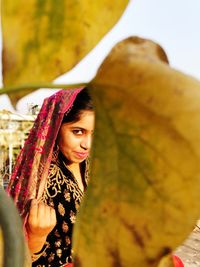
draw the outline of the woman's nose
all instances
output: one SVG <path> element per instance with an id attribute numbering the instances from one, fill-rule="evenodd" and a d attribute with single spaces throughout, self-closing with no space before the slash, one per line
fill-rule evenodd
<path id="1" fill-rule="evenodd" d="M 81 143 L 81 147 L 88 150 L 89 149 L 90 149 L 92 142 L 92 135 L 86 135 L 88 136 L 84 136 L 84 138 L 83 138 Z"/>

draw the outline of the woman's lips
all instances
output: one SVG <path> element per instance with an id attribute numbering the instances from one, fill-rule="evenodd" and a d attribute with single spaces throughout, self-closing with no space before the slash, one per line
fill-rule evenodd
<path id="1" fill-rule="evenodd" d="M 88 153 L 82 152 L 75 152 L 76 156 L 81 159 L 82 159 L 87 157 L 89 153 L 87 152 Z"/>

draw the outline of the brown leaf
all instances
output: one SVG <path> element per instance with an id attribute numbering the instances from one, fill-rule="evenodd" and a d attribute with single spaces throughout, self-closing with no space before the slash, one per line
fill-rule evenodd
<path id="1" fill-rule="evenodd" d="M 112 1 L 108 0 L 104 1 L 88 1 L 84 0 L 80 1 L 64 0 L 55 1 L 49 0 L 44 1 L 36 0 L 31 0 L 27 1 L 23 0 L 16 1 L 10 0 L 3 0 L 2 7 L 2 23 L 3 45 L 3 80 L 4 86 L 19 85 L 36 82 L 38 83 L 51 81 L 69 70 L 79 62 L 100 40 L 113 26 L 122 14 L 128 2 L 127 0 Z M 20 98 L 33 90 L 24 90 L 19 93 L 14 93 L 10 95 L 13 105 Z"/>

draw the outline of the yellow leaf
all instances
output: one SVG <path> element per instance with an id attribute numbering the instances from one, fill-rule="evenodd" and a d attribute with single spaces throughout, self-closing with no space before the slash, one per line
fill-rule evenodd
<path id="1" fill-rule="evenodd" d="M 105 60 L 90 85 L 96 108 L 96 124 L 91 175 L 91 181 L 82 206 L 75 229 L 74 236 L 75 266 L 87 267 L 98 266 L 110 267 L 115 266 L 125 267 L 129 266 L 152 267 L 158 266 L 162 257 L 171 253 L 187 236 L 193 228 L 200 214 L 199 196 L 200 186 L 200 82 L 171 68 L 166 64 L 167 59 L 163 50 L 153 42 L 136 38 L 129 38 L 116 45 Z"/>
<path id="2" fill-rule="evenodd" d="M 86 1 L 58 0 L 60 1 L 50 0 L 43 1 L 37 0 L 20 0 L 16 1 L 10 0 L 3 0 L 2 7 L 3 55 L 3 80 L 4 86 L 18 85 L 35 82 L 39 83 L 51 81 L 60 75 L 71 69 L 77 63 L 88 53 L 113 26 L 122 14 L 128 2 L 127 0 L 109 1 L 111 0 L 97 1 Z M 11 97 L 13 104 L 28 92 L 24 92 L 12 94 Z"/>

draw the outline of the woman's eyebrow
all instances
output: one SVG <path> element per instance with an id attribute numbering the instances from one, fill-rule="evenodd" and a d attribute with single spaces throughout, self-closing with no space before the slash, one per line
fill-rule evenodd
<path id="1" fill-rule="evenodd" d="M 71 126 L 72 129 L 75 129 L 86 130 L 85 128 L 77 126 Z"/>

